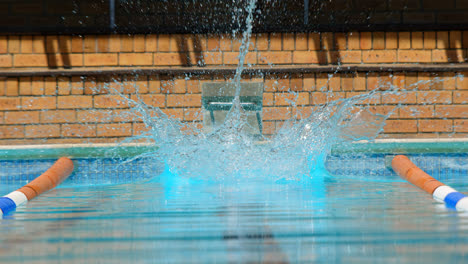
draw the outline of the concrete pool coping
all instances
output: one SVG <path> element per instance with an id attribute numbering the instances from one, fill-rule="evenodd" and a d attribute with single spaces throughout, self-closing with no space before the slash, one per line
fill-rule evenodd
<path id="1" fill-rule="evenodd" d="M 105 143 L 101 144 L 55 144 L 33 145 L 8 145 L 0 146 L 0 160 L 19 159 L 38 159 L 57 158 L 63 156 L 74 158 L 109 158 L 116 157 L 125 158 L 132 157 L 147 152 L 156 151 L 158 147 L 154 144 L 138 143 Z M 379 139 L 371 142 L 365 141 L 361 141 L 348 144 L 338 145 L 332 148 L 332 154 L 360 153 L 373 154 L 397 154 L 420 153 L 468 153 L 468 139 L 460 138 L 452 139 Z M 268 144 L 268 142 L 261 142 L 258 144 Z"/>

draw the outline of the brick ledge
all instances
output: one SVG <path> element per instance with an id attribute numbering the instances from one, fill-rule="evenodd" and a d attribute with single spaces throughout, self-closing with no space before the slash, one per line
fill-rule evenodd
<path id="1" fill-rule="evenodd" d="M 91 67 L 66 69 L 62 68 L 56 69 L 32 68 L 16 69 L 0 69 L 0 77 L 25 77 L 48 76 L 95 76 L 119 74 L 130 74 L 149 75 L 160 74 L 179 75 L 188 74 L 201 75 L 224 74 L 234 74 L 236 70 L 236 66 L 210 66 L 208 67 Z M 244 74 L 250 74 L 254 73 L 261 74 L 294 73 L 312 73 L 321 72 L 328 73 L 351 72 L 459 72 L 468 71 L 468 63 L 458 63 L 456 64 L 360 64 L 324 65 L 299 65 L 277 66 L 256 66 L 244 69 Z"/>

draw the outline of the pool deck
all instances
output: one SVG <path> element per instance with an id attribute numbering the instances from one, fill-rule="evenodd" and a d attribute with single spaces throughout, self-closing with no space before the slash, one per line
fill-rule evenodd
<path id="1" fill-rule="evenodd" d="M 63 156 L 74 158 L 120 157 L 121 158 L 130 157 L 147 152 L 157 150 L 157 145 L 148 143 L 127 143 L 115 144 L 111 143 L 109 144 L 54 144 L 32 145 L 10 145 L 0 146 L 0 159 L 38 159 L 55 158 Z M 358 152 L 371 154 L 375 153 L 388 154 L 427 153 L 468 153 L 468 139 L 460 138 L 446 139 L 378 139 L 374 141 L 360 141 L 347 144 L 337 145 L 332 148 L 332 154 L 354 153 Z M 268 144 L 268 142 L 259 142 L 259 144 Z"/>

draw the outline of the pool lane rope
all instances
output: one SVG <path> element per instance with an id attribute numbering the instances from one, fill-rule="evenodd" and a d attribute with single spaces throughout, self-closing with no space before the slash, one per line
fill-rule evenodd
<path id="1" fill-rule="evenodd" d="M 459 211 L 468 211 L 468 197 L 452 188 L 442 183 L 429 175 L 418 167 L 407 157 L 403 155 L 398 155 L 393 158 L 391 165 L 394 171 L 402 178 L 406 180 L 432 195 L 435 200 L 442 203 L 446 203 L 447 207 L 455 209 Z"/>
<path id="2" fill-rule="evenodd" d="M 74 168 L 73 162 L 69 158 L 63 157 L 55 162 L 48 170 L 38 177 L 29 183 L 15 191 L 12 192 L 7 195 L 0 197 L 0 218 L 3 214 L 7 214 L 14 210 L 19 206 L 31 200 L 37 196 L 52 189 L 58 185 L 66 179 L 72 172 Z"/>

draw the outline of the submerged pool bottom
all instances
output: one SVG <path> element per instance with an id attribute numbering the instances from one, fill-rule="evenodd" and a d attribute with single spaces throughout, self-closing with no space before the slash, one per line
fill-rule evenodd
<path id="1" fill-rule="evenodd" d="M 170 175 L 154 170 L 154 175 L 146 176 L 139 171 L 147 171 L 143 160 L 127 164 L 121 179 L 128 179 L 115 185 L 107 178 L 120 175 L 107 172 L 91 177 L 94 169 L 105 171 L 105 163 L 114 168 L 119 167 L 110 160 L 81 159 L 77 163 L 90 164 L 91 171 L 79 170 L 63 187 L 42 195 L 0 221 L 0 263 L 127 263 L 132 261 L 138 263 L 301 263 L 459 263 L 468 260 L 468 216 L 448 209 L 444 205 L 435 203 L 430 196 L 398 178 L 384 164 L 385 155 L 330 156 L 327 163 L 328 170 L 317 173 L 316 178 L 285 182 L 229 181 L 196 181 Z M 416 164 L 427 170 L 432 166 L 435 177 L 447 182 L 462 192 L 467 190 L 468 154 L 420 154 L 412 157 Z M 32 168 L 46 160 L 21 163 L 22 168 Z M 12 179 L 6 185 L 5 174 L 1 174 L 2 186 L 12 186 L 18 182 Z M 87 185 L 83 179 L 86 176 L 99 184 Z M 26 170 L 16 176 L 27 181 Z M 2 161 L 4 173 L 9 161 Z M 148 182 L 151 176 L 157 177 Z"/>

